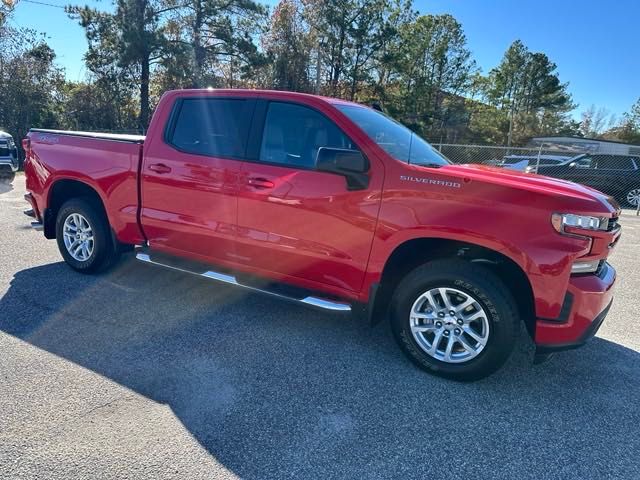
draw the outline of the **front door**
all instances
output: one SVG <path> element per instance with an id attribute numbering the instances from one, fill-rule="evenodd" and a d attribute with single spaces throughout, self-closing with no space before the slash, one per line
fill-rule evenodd
<path id="1" fill-rule="evenodd" d="M 260 101 L 260 106 L 256 108 L 256 117 L 264 117 L 264 127 L 257 129 L 256 158 L 244 163 L 239 185 L 237 258 L 252 268 L 286 277 L 300 278 L 313 286 L 327 285 L 346 291 L 359 291 L 362 285 L 375 229 L 382 185 L 381 168 L 371 168 L 369 186 L 361 190 L 348 190 L 345 177 L 318 171 L 314 168 L 319 147 L 354 149 L 359 148 L 325 113 L 300 104 L 275 101 Z M 378 161 L 370 156 L 369 162 Z"/>
<path id="2" fill-rule="evenodd" d="M 234 261 L 238 179 L 246 146 L 248 131 L 255 102 L 252 98 L 232 98 L 199 96 L 178 99 L 163 139 L 155 138 L 146 151 L 141 173 L 142 185 L 142 200 L 141 223 L 151 248 L 203 260 L 213 259 Z"/>

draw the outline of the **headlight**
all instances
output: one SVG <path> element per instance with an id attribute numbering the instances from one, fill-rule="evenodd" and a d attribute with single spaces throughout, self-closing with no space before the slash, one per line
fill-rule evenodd
<path id="1" fill-rule="evenodd" d="M 571 214 L 564 214 L 554 213 L 551 218 L 551 222 L 555 230 L 561 233 L 565 233 L 565 228 L 567 227 L 585 230 L 606 230 L 608 225 L 608 218 L 602 217 L 587 216 Z"/>
<path id="2" fill-rule="evenodd" d="M 524 171 L 526 172 L 524 173 L 535 173 L 535 167 L 531 166 L 527 166 Z"/>

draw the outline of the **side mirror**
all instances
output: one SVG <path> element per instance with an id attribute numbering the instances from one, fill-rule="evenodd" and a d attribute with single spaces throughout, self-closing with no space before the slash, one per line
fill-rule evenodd
<path id="1" fill-rule="evenodd" d="M 367 173 L 369 169 L 369 162 L 360 151 L 326 147 L 322 147 L 318 149 L 316 160 L 316 169 L 320 171 L 341 175 L 346 178 L 348 190 L 359 190 L 366 189 L 369 184 L 369 177 Z"/>
<path id="2" fill-rule="evenodd" d="M 576 168 L 577 166 L 577 162 L 571 162 L 568 166 L 571 168 Z"/>

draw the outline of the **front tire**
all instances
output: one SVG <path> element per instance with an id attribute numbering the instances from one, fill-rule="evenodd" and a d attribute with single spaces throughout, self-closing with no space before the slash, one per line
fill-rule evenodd
<path id="1" fill-rule="evenodd" d="M 89 199 L 77 198 L 68 201 L 59 209 L 56 220 L 56 238 L 59 249 L 66 263 L 75 270 L 82 273 L 94 273 L 105 269 L 112 265 L 118 257 L 118 253 L 110 234 L 110 230 L 107 218 L 101 207 Z"/>
<path id="2" fill-rule="evenodd" d="M 392 328 L 394 335 L 402 350 L 416 365 L 432 374 L 459 381 L 472 381 L 486 377 L 502 366 L 508 358 L 515 344 L 519 329 L 519 320 L 514 299 L 502 281 L 488 269 L 478 264 L 456 259 L 432 261 L 411 271 L 400 283 L 395 291 L 392 303 Z"/>

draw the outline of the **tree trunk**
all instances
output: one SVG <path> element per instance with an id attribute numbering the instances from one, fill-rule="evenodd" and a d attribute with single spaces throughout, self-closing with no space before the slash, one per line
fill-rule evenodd
<path id="1" fill-rule="evenodd" d="M 332 96 L 337 97 L 339 79 L 342 72 L 342 68 L 344 47 L 346 32 L 344 26 L 341 26 L 340 38 L 339 39 L 338 49 L 336 61 L 333 72 L 332 85 Z"/>
<path id="2" fill-rule="evenodd" d="M 140 106 L 139 129 L 144 133 L 148 127 L 150 111 L 149 100 L 150 67 L 150 63 L 149 54 L 145 54 L 141 60 L 141 72 L 140 95 Z"/>
<path id="3" fill-rule="evenodd" d="M 141 71 L 140 86 L 140 114 L 138 124 L 138 128 L 141 132 L 145 132 L 148 127 L 150 110 L 149 101 L 150 63 L 151 52 L 145 46 L 140 53 L 139 59 Z M 146 31 L 146 11 L 148 4 L 148 0 L 140 0 L 135 2 L 137 19 L 137 33 L 142 36 Z"/>
<path id="4" fill-rule="evenodd" d="M 200 0 L 197 0 L 194 5 L 195 13 L 193 27 L 193 35 L 194 61 L 194 69 L 192 83 L 192 88 L 203 88 L 202 84 L 206 54 L 205 49 L 202 45 L 201 33 L 203 18 L 202 4 Z"/>
<path id="5" fill-rule="evenodd" d="M 362 65 L 360 64 L 362 56 L 363 47 L 360 45 L 357 46 L 357 52 L 352 73 L 351 85 L 350 92 L 350 96 L 349 100 L 354 101 L 359 85 L 358 79 L 360 68 L 363 68 L 366 60 L 362 61 Z"/>

